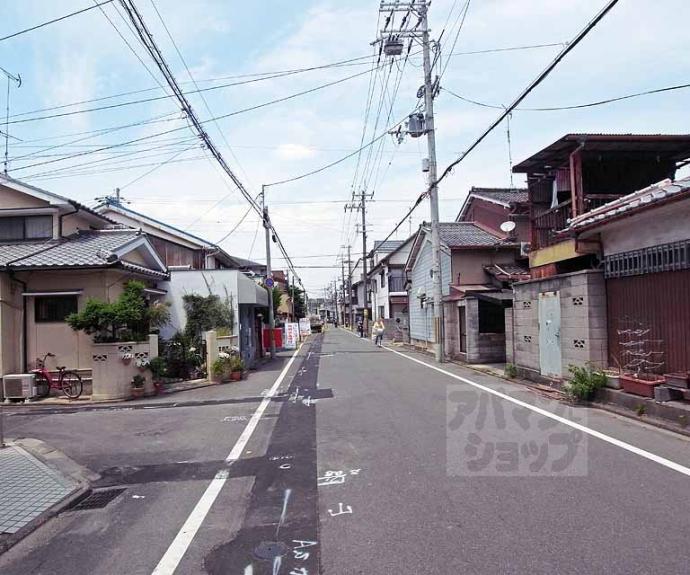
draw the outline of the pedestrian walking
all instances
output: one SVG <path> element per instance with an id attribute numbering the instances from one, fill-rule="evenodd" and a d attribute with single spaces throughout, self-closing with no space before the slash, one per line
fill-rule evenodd
<path id="1" fill-rule="evenodd" d="M 380 317 L 375 322 L 373 326 L 373 330 L 375 337 L 375 344 L 380 347 L 382 347 L 382 343 L 383 337 L 385 331 L 385 327 L 384 323 Z"/>
<path id="2" fill-rule="evenodd" d="M 360 338 L 364 337 L 363 331 L 364 333 L 364 328 L 362 319 L 359 319 L 357 325 L 357 327 L 359 335 Z"/>

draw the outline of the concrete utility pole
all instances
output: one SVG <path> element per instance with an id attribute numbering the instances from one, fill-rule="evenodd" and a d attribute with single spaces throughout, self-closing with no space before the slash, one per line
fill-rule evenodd
<path id="1" fill-rule="evenodd" d="M 342 290 L 341 303 L 342 301 L 341 310 L 341 325 L 344 326 L 346 322 L 345 315 L 345 304 L 346 300 L 345 295 L 346 286 L 345 279 L 345 261 L 341 259 L 341 282 Z"/>
<path id="2" fill-rule="evenodd" d="M 381 2 L 379 12 L 384 13 L 404 12 L 417 14 L 419 24 L 407 29 L 403 24 L 399 30 L 386 29 L 387 25 L 381 30 L 378 41 L 383 43 L 382 50 L 386 55 L 401 55 L 403 47 L 401 40 L 407 38 L 421 40 L 423 55 L 424 87 L 423 86 L 425 111 L 423 133 L 427 135 L 428 159 L 428 173 L 431 226 L 432 254 L 432 273 L 434 353 L 437 362 L 443 362 L 443 314 L 439 215 L 437 177 L 437 166 L 433 104 L 434 92 L 438 87 L 432 78 L 431 49 L 427 15 L 430 1 L 410 2 Z M 419 136 L 423 132 L 410 132 L 413 137 Z M 408 19 L 405 15 L 403 22 Z"/>
<path id="3" fill-rule="evenodd" d="M 273 285 L 271 265 L 271 229 L 270 220 L 266 204 L 265 191 L 265 186 L 262 186 L 262 193 L 263 225 L 265 229 L 266 257 L 266 287 L 268 294 L 268 309 L 269 333 L 270 355 L 272 359 L 276 357 L 275 332 L 275 322 L 273 304 Z"/>
<path id="4" fill-rule="evenodd" d="M 347 245 L 348 255 L 347 263 L 348 267 L 348 276 L 347 289 L 348 295 L 349 317 L 349 323 L 351 330 L 354 325 L 354 312 L 352 302 L 352 271 L 351 266 L 352 262 L 351 257 L 351 245 Z"/>

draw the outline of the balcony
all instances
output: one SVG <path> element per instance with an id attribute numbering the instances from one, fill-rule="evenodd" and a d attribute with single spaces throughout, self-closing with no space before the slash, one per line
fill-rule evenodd
<path id="1" fill-rule="evenodd" d="M 567 221 L 571 214 L 571 200 L 566 200 L 557 206 L 542 213 L 534 218 L 532 222 L 533 228 L 533 240 L 535 244 L 534 249 L 543 248 L 556 243 L 555 233 L 567 227 Z"/>
<path id="2" fill-rule="evenodd" d="M 389 284 L 388 289 L 389 293 L 406 293 L 405 284 L 406 282 L 404 277 L 399 277 L 393 276 L 389 278 Z"/>

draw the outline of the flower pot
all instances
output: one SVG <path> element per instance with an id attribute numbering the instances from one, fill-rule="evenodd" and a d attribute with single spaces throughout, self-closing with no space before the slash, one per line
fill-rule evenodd
<path id="1" fill-rule="evenodd" d="M 230 377 L 231 381 L 240 381 L 242 377 L 242 372 L 240 371 L 233 371 L 232 373 L 231 371 Z"/>
<path id="2" fill-rule="evenodd" d="M 144 397 L 144 387 L 132 387 L 131 390 L 131 397 L 132 399 L 136 399 Z"/>
<path id="3" fill-rule="evenodd" d="M 659 385 L 664 383 L 664 379 L 655 375 L 655 379 L 650 380 L 638 378 L 629 374 L 621 374 L 620 380 L 623 390 L 629 393 L 636 395 L 653 398 L 654 396 L 654 388 Z"/>

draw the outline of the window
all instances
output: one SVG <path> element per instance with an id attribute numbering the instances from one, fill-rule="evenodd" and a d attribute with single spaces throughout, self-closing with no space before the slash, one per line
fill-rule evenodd
<path id="1" fill-rule="evenodd" d="M 46 322 L 64 322 L 67 316 L 78 311 L 78 295 L 62 295 L 60 296 L 45 296 L 35 297 L 35 320 L 37 323 Z"/>
<path id="2" fill-rule="evenodd" d="M 0 219 L 0 241 L 12 241 L 38 239 L 49 239 L 53 237 L 53 217 L 50 215 L 42 215 L 40 216 L 32 216 L 10 217 Z"/>

